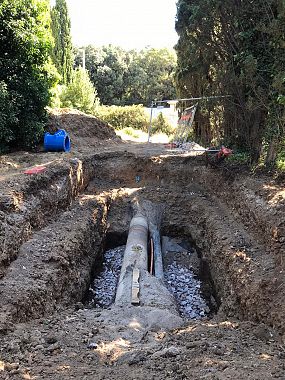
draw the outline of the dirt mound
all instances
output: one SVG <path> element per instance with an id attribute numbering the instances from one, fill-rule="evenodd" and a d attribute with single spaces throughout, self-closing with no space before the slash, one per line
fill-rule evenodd
<path id="1" fill-rule="evenodd" d="M 64 108 L 62 109 L 49 109 L 49 121 L 46 130 L 51 133 L 55 132 L 59 129 L 64 129 L 70 136 L 72 145 L 76 147 L 92 146 L 103 140 L 109 140 L 120 141 L 120 138 L 116 134 L 114 130 L 111 126 L 91 115 L 88 115 L 80 111 L 73 109 Z"/>

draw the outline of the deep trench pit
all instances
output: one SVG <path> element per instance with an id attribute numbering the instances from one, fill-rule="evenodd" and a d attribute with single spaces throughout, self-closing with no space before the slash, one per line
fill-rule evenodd
<path id="1" fill-rule="evenodd" d="M 104 248 L 93 268 L 93 275 L 84 300 L 85 307 L 106 308 L 111 308 L 115 302 L 117 288 L 119 281 L 121 267 L 131 219 L 134 214 L 133 206 L 137 202 L 148 202 L 154 207 L 163 205 L 160 242 L 163 249 L 163 270 L 164 274 L 163 285 L 166 291 L 172 297 L 180 316 L 186 319 L 196 319 L 211 318 L 217 311 L 220 304 L 211 274 L 210 266 L 207 262 L 199 241 L 200 237 L 194 221 L 196 213 L 191 213 L 191 206 L 197 204 L 200 212 L 204 213 L 205 200 L 207 195 L 196 181 L 196 167 L 190 168 L 194 175 L 176 175 L 176 171 L 158 162 L 150 160 L 127 160 L 117 163 L 114 171 L 113 161 L 103 165 L 104 173 L 100 171 L 102 167 L 98 167 L 98 175 L 89 185 L 88 190 L 98 192 L 108 191 L 113 194 L 111 206 L 108 212 L 108 231 L 105 238 Z M 170 248 L 164 247 L 167 239 L 171 241 Z M 136 182 L 138 173 L 140 173 L 140 183 Z M 141 305 L 149 305 L 145 298 Z M 193 237 L 192 233 L 192 227 L 196 229 Z M 198 238 L 197 243 L 192 239 Z"/>
<path id="2" fill-rule="evenodd" d="M 21 322 L 18 329 L 3 342 L 5 351 L 10 350 L 7 359 L 12 363 L 22 356 L 26 364 L 40 367 L 32 376 L 42 377 L 46 367 L 47 377 L 51 376 L 50 367 L 53 361 L 57 372 L 56 378 L 80 378 L 88 370 L 87 377 L 124 378 L 129 371 L 130 377 L 171 378 L 181 378 L 226 377 L 235 378 L 251 376 L 258 364 L 260 371 L 255 377 L 263 377 L 264 363 L 271 367 L 275 359 L 260 354 L 272 352 L 271 336 L 262 323 L 254 324 L 246 322 L 258 318 L 260 322 L 266 321 L 266 315 L 280 307 L 280 322 L 282 309 L 280 303 L 273 308 L 266 297 L 262 300 L 267 288 L 275 301 L 271 286 L 259 287 L 252 270 L 258 271 L 258 251 L 243 250 L 243 256 L 238 256 L 240 231 L 233 217 L 226 218 L 215 197 L 220 195 L 202 187 L 198 188 L 199 173 L 182 174 L 180 178 L 193 182 L 184 184 L 166 173 L 163 178 L 153 181 L 154 175 L 148 177 L 149 182 L 140 188 L 135 184 L 121 182 L 116 190 L 112 180 L 93 192 L 89 190 L 57 220 L 50 226 L 34 236 L 21 250 L 19 258 L 12 265 L 12 269 L 1 283 L 1 313 L 7 306 L 7 325 L 2 325 L 6 332 L 10 327 L 10 321 Z M 108 271 L 114 272 L 114 260 L 117 265 L 117 278 L 121 264 L 112 258 L 121 256 L 125 246 L 130 220 L 130 205 L 134 198 L 146 199 L 166 205 L 161 228 L 162 246 L 167 236 L 171 243 L 164 258 L 165 281 L 180 301 L 177 307 L 184 318 L 181 330 L 176 320 L 170 326 L 164 322 L 174 320 L 175 313 L 160 313 L 147 307 L 114 308 L 113 302 L 116 288 L 116 281 L 106 282 L 104 273 Z M 80 301 L 89 286 L 91 268 L 96 269 L 93 279 L 99 282 L 93 285 L 94 293 L 101 286 L 101 299 L 85 299 L 85 308 Z M 204 318 L 209 318 L 218 306 L 209 268 L 222 301 L 218 317 L 208 322 Z M 185 313 L 185 307 L 194 304 L 195 296 L 199 305 L 192 316 Z M 123 355 L 113 360 L 114 342 Z M 95 350 L 95 346 L 101 348 L 110 347 L 97 362 L 97 354 L 104 351 Z M 63 373 L 58 364 L 71 364 L 71 369 Z M 245 252 L 255 259 L 244 262 Z M 19 356 L 13 352 L 17 346 L 22 347 Z M 106 288 L 112 290 L 110 297 L 106 297 Z M 109 370 L 101 376 L 100 367 Z M 266 347 L 261 340 L 271 339 Z M 191 285 L 195 289 L 191 294 L 187 293 Z M 130 346 L 122 346 L 121 342 L 130 342 Z M 241 371 L 233 371 L 238 363 Z M 177 365 L 183 372 L 173 371 Z M 55 338 L 56 342 L 50 347 L 49 342 Z M 235 212 L 229 208 L 229 215 Z M 161 330 L 172 329 L 170 333 Z M 100 252 L 102 260 L 99 266 Z M 26 328 L 23 322 L 29 322 Z M 142 174 L 148 176 L 149 171 Z"/>
<path id="3" fill-rule="evenodd" d="M 205 260 L 201 259 L 201 254 L 197 252 L 195 245 L 184 237 L 177 237 L 161 236 L 161 243 L 163 258 L 163 269 L 164 275 L 163 284 L 174 297 L 177 309 L 181 317 L 190 320 L 197 320 L 205 318 L 210 318 L 217 312 L 218 304 L 214 287 L 209 268 Z M 104 251 L 97 262 L 93 274 L 84 302 L 87 308 L 100 308 L 107 309 L 111 307 L 114 303 L 127 239 L 127 233 L 112 232 L 106 235 Z M 150 251 L 149 256 L 150 262 Z"/>
<path id="4" fill-rule="evenodd" d="M 11 262 L 9 270 L 4 268 L 1 284 L 0 306 L 3 311 L 3 330 L 11 322 L 24 322 L 47 315 L 60 307 L 82 307 L 81 300 L 87 306 L 107 309 L 102 311 L 105 317 L 117 314 L 118 309 L 124 317 L 128 313 L 139 318 L 142 314 L 146 321 L 144 325 L 149 326 L 149 320 L 157 310 L 171 310 L 166 316 L 168 320 L 177 315 L 169 299 L 164 303 L 160 303 L 161 288 L 153 297 L 159 302 L 143 307 L 131 307 L 125 312 L 124 307 L 113 305 L 120 265 L 116 260 L 116 275 L 106 282 L 104 272 L 114 274 L 113 257 L 122 256 L 126 242 L 135 203 L 147 200 L 163 207 L 163 215 L 160 231 L 161 235 L 170 238 L 181 247 L 170 249 L 164 257 L 165 289 L 169 288 L 177 297 L 180 315 L 190 319 L 210 317 L 219 309 L 219 316 L 232 317 L 244 320 L 265 321 L 283 327 L 280 310 L 276 315 L 276 307 L 271 310 L 268 293 L 272 288 L 268 285 L 280 286 L 265 282 L 263 268 L 271 269 L 272 262 L 267 258 L 260 262 L 265 246 L 256 244 L 249 227 L 245 228 L 235 207 L 239 197 L 229 204 L 223 201 L 224 191 L 217 193 L 212 173 L 190 161 L 148 162 L 132 157 L 112 158 L 100 161 L 96 168 L 96 175 L 86 179 L 84 190 L 66 210 L 68 202 L 58 209 L 54 217 L 47 225 L 32 234 L 31 238 L 22 244 L 15 260 L 14 256 L 19 247 L 12 244 L 9 252 Z M 34 225 L 40 228 L 42 221 L 50 211 L 51 203 L 43 197 L 46 206 L 41 210 L 37 210 L 38 201 L 20 226 L 28 225 L 32 213 L 36 213 Z M 70 196 L 70 189 L 63 186 L 56 200 L 57 204 L 62 203 L 60 196 Z M 89 287 L 92 268 L 94 270 L 92 295 L 86 293 Z M 189 306 L 194 305 L 197 300 L 198 306 L 193 314 Z M 101 292 L 99 299 L 93 297 L 100 288 Z M 141 175 L 141 182 L 136 182 L 136 173 Z M 113 292 L 106 298 L 106 289 Z M 189 283 L 196 290 L 191 293 Z M 18 240 L 9 234 L 11 240 Z M 22 215 L 15 214 L 15 218 Z"/>

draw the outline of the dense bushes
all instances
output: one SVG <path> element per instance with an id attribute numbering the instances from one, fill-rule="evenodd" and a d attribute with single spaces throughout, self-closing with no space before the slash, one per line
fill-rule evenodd
<path id="1" fill-rule="evenodd" d="M 149 116 L 142 105 L 133 105 L 131 106 L 100 106 L 96 108 L 95 112 L 95 116 L 106 122 L 111 125 L 114 129 L 120 130 L 124 129 L 125 134 L 134 136 L 134 130 L 140 130 L 144 132 L 148 131 L 150 120 Z M 164 133 L 170 136 L 174 131 L 174 129 L 169 123 L 162 113 L 160 112 L 156 118 L 153 118 L 152 123 L 151 134 Z"/>
<path id="2" fill-rule="evenodd" d="M 154 119 L 152 125 L 152 133 L 166 133 L 164 134 L 170 135 L 174 132 L 174 128 L 172 127 L 168 121 L 163 115 L 161 112 L 160 112 L 157 117 L 157 118 Z"/>
<path id="3" fill-rule="evenodd" d="M 32 147 L 42 134 L 45 115 L 45 107 L 49 101 L 49 89 L 52 85 L 54 80 L 49 59 L 51 44 L 51 36 L 49 26 L 49 0 L 3 0 L 0 5 L 0 106 L 0 119 L 1 123 L 0 142 L 0 150 L 13 147 Z"/>
<path id="4" fill-rule="evenodd" d="M 126 107 L 118 106 L 99 106 L 95 112 L 95 116 L 108 123 L 114 127 L 112 128 L 118 129 L 122 129 L 126 127 L 131 127 L 135 129 L 140 129 L 146 131 L 149 123 L 147 115 L 142 105 L 134 105 L 130 106 L 124 106 Z"/>
<path id="5" fill-rule="evenodd" d="M 1 124 L 0 133 L 0 153 L 6 148 L 9 142 L 13 140 L 15 136 L 14 137 L 13 125 L 17 123 L 16 111 L 14 108 L 7 89 L 7 85 L 2 81 L 0 83 L 0 126 Z"/>

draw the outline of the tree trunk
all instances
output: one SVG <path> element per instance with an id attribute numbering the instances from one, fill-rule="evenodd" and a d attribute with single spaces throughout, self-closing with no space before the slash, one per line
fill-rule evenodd
<path id="1" fill-rule="evenodd" d="M 251 113 L 250 122 L 249 139 L 250 145 L 251 163 L 255 165 L 258 161 L 260 157 L 262 146 L 262 140 L 263 132 L 265 124 L 266 110 L 262 109 L 258 109 Z"/>
<path id="2" fill-rule="evenodd" d="M 273 166 L 275 163 L 277 157 L 278 151 L 279 140 L 277 136 L 274 136 L 271 140 L 268 148 L 265 162 L 266 166 Z"/>

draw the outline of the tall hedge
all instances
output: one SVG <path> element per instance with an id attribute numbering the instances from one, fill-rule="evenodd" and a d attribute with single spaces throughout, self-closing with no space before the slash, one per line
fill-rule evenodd
<path id="1" fill-rule="evenodd" d="M 38 141 L 42 134 L 45 115 L 45 107 L 49 101 L 49 90 L 54 80 L 53 71 L 49 59 L 51 44 L 49 0 L 2 0 L 0 7 L 0 117 L 1 124 L 0 141 L 0 151 L 13 147 L 30 148 Z"/>
<path id="2" fill-rule="evenodd" d="M 133 105 L 131 106 L 101 106 L 97 107 L 94 113 L 96 117 L 110 124 L 113 128 L 118 129 L 122 129 L 126 127 L 130 127 L 136 129 L 140 129 L 146 132 L 148 127 L 149 121 L 149 117 L 146 113 L 144 109 L 143 105 Z"/>

